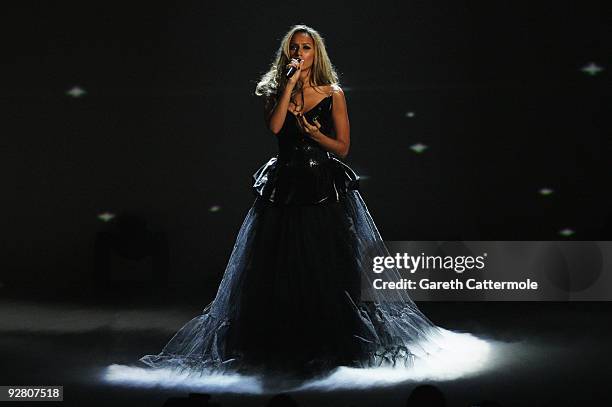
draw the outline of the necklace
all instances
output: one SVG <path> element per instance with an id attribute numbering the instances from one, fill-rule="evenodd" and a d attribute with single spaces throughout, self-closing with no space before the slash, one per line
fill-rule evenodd
<path id="1" fill-rule="evenodd" d="M 302 111 L 304 107 L 305 103 L 304 98 L 304 89 L 303 87 L 300 91 L 302 102 L 300 109 L 300 111 Z"/>
<path id="2" fill-rule="evenodd" d="M 301 105 L 298 105 L 298 104 L 295 99 L 294 96 L 292 96 L 291 101 L 295 107 L 296 112 L 297 111 L 301 111 L 303 108 L 305 102 L 304 101 L 304 95 L 303 88 L 301 88 L 299 94 L 300 92 L 301 100 Z"/>

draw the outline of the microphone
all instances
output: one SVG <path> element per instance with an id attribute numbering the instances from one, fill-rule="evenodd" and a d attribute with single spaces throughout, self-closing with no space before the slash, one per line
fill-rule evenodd
<path id="1" fill-rule="evenodd" d="M 290 66 L 287 72 L 286 77 L 290 79 L 297 70 L 297 68 L 293 66 Z M 298 63 L 302 60 L 299 58 L 295 58 L 298 62 Z"/>

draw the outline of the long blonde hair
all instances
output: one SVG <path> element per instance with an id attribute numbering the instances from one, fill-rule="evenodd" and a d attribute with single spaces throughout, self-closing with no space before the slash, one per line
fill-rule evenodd
<path id="1" fill-rule="evenodd" d="M 288 80 L 285 75 L 286 71 L 286 66 L 290 61 L 290 41 L 294 34 L 299 33 L 306 33 L 313 39 L 315 52 L 314 63 L 309 76 L 309 86 L 332 85 L 339 85 L 338 75 L 330 60 L 326 50 L 323 37 L 314 29 L 305 25 L 293 25 L 283 38 L 268 72 L 262 76 L 256 87 L 255 95 L 266 97 L 267 101 L 276 101 L 279 92 L 285 88 Z M 301 86 L 298 81 L 292 92 L 292 96 L 301 90 Z"/>

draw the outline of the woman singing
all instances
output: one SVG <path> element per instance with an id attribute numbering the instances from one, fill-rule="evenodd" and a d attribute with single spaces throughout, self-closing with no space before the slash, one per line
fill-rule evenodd
<path id="1" fill-rule="evenodd" d="M 306 377 L 328 372 L 337 367 L 409 366 L 415 358 L 426 355 L 439 330 L 418 309 L 403 290 L 384 291 L 371 289 L 373 280 L 382 276 L 372 272 L 373 257 L 389 255 L 358 190 L 358 176 L 340 160 L 346 158 L 350 145 L 350 129 L 346 100 L 320 34 L 310 27 L 298 25 L 291 28 L 283 38 L 271 67 L 257 85 L 256 94 L 263 97 L 265 123 L 278 142 L 279 152 L 255 173 L 253 187 L 256 198 L 241 227 L 215 299 L 197 316 L 180 329 L 159 354 L 144 356 L 141 361 L 152 367 L 167 367 L 199 372 L 226 371 L 276 373 Z M 382 278 L 401 278 L 394 268 Z"/>

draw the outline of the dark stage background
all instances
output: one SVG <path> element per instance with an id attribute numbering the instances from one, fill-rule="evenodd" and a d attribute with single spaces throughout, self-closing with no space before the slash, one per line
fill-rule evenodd
<path id="1" fill-rule="evenodd" d="M 610 240 L 611 195 L 609 181 L 611 142 L 605 125 L 610 55 L 606 29 L 610 22 L 602 1 L 506 2 L 455 1 L 256 3 L 183 1 L 179 2 L 19 2 L 5 10 L 2 92 L 3 109 L 2 156 L 3 196 L 1 278 L 3 289 L 79 290 L 94 283 L 94 271 L 104 257 L 117 278 L 148 282 L 147 270 L 157 263 L 172 285 L 191 284 L 205 304 L 215 292 L 240 225 L 253 200 L 251 174 L 277 151 L 274 136 L 264 128 L 261 101 L 253 94 L 257 78 L 266 71 L 283 33 L 293 24 L 304 23 L 322 32 L 345 91 L 350 114 L 352 144 L 348 162 L 362 176 L 362 194 L 385 240 Z M 123 214 L 137 236 L 153 236 L 166 258 L 150 260 L 129 236 L 125 254 L 94 255 Z M 106 222 L 98 216 L 107 212 L 118 217 Z M 428 147 L 420 153 L 413 148 L 418 143 Z"/>

